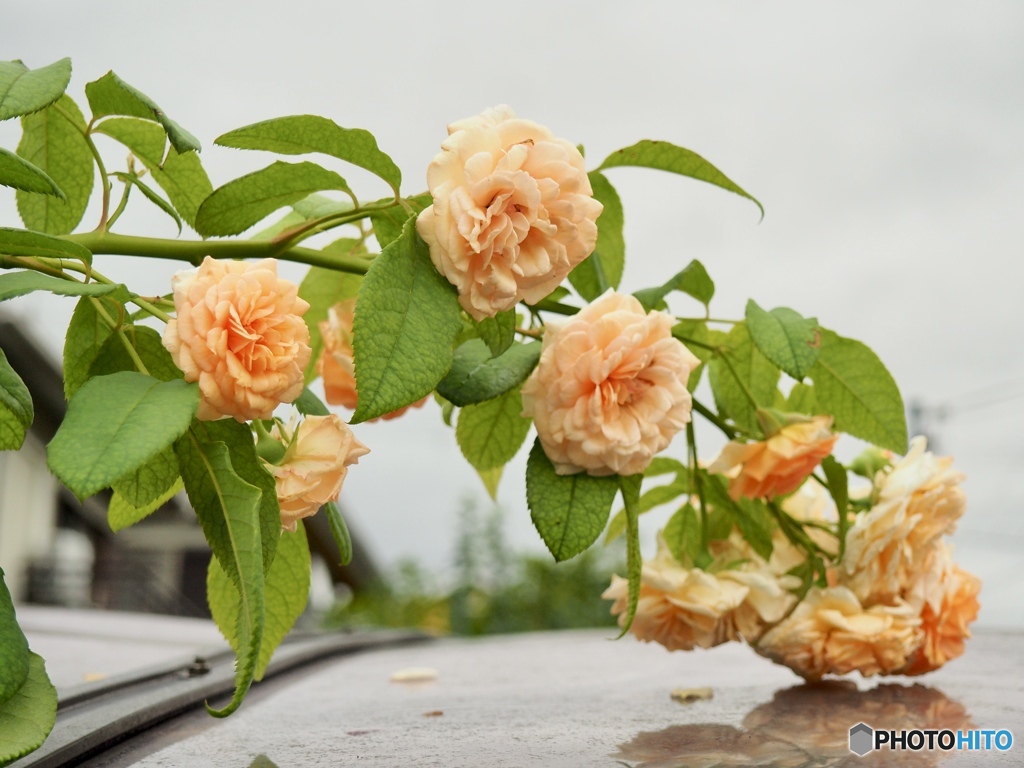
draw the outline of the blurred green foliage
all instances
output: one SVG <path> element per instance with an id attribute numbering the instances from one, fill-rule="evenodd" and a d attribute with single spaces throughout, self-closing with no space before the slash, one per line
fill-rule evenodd
<path id="1" fill-rule="evenodd" d="M 466 501 L 461 512 L 455 556 L 454 583 L 446 584 L 411 561 L 402 562 L 386 582 L 354 595 L 349 602 L 336 605 L 324 619 L 328 626 L 410 627 L 441 634 L 474 635 L 574 628 L 615 626 L 608 601 L 601 598 L 613 572 L 623 573 L 624 553 L 620 543 L 607 549 L 590 549 L 568 561 L 557 565 L 547 553 L 535 555 L 510 552 L 504 537 L 500 508 L 482 516 L 472 502 Z"/>

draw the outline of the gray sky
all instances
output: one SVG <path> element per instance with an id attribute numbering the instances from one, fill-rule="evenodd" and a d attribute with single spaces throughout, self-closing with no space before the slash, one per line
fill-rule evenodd
<path id="1" fill-rule="evenodd" d="M 607 173 L 624 200 L 627 222 L 627 291 L 661 282 L 693 258 L 701 259 L 718 285 L 713 314 L 739 318 L 749 296 L 765 307 L 788 305 L 877 350 L 908 398 L 946 407 L 947 419 L 930 424 L 968 478 L 969 509 L 955 540 L 960 563 L 985 578 L 982 619 L 989 624 L 1024 623 L 1024 612 L 1012 583 L 1024 567 L 1024 359 L 1020 353 L 1024 305 L 1018 298 L 1024 277 L 1024 5 L 1009 2 L 795 3 L 566 2 L 449 3 L 199 2 L 153 3 L 56 0 L 5 8 L 0 55 L 36 67 L 70 55 L 76 70 L 69 93 L 82 103 L 84 84 L 111 69 L 151 96 L 204 143 L 203 161 L 216 186 L 269 163 L 271 156 L 213 147 L 212 140 L 227 130 L 273 116 L 312 113 L 372 131 L 402 169 L 406 194 L 423 191 L 425 166 L 437 151 L 447 123 L 502 102 L 585 148 L 591 168 L 610 152 L 644 137 L 668 140 L 702 153 L 766 205 L 763 223 L 751 203 L 712 187 L 650 171 L 617 168 Z M 450 563 L 460 497 L 486 498 L 433 404 L 396 422 L 359 426 L 356 434 L 374 450 L 350 474 L 341 501 L 384 562 L 410 555 L 437 569 Z M 9 305 L 52 350 L 58 350 L 73 303 L 21 299 Z M 507 472 L 500 493 L 514 547 L 539 549 L 524 502 L 521 455 Z M 164 292 L 177 265 L 98 258 L 98 268 L 142 291 Z M 157 212 L 124 219 L 126 231 L 172 236 L 175 228 Z M 339 167 L 356 191 L 367 197 L 384 192 L 379 181 Z M 0 191 L 0 223 L 15 224 L 13 194 Z M 13 147 L 17 131 L 2 123 L 0 145 Z M 647 552 L 666 509 L 645 530 Z M 840 450 L 853 453 L 857 442 L 843 437 Z M 717 444 L 707 435 L 708 459 Z M 681 440 L 668 453 L 683 455 Z"/>

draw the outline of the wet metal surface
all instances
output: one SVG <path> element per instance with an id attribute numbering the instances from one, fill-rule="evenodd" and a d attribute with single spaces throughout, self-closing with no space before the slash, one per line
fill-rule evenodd
<path id="1" fill-rule="evenodd" d="M 427 645 L 372 652 L 311 667 L 291 680 L 279 678 L 225 721 L 212 724 L 200 711 L 87 765 L 265 767 L 336 766 L 631 766 L 635 768 L 668 768 L 676 766 L 954 766 L 1021 765 L 1024 761 L 1024 644 L 1018 634 L 979 633 L 969 644 L 966 656 L 925 678 L 835 682 L 815 687 L 803 686 L 791 673 L 734 644 L 708 651 L 674 654 L 627 639 L 610 643 L 607 630 L 510 636 L 473 640 L 444 640 Z M 860 758 L 848 750 L 848 731 L 860 721 L 879 729 L 1009 729 L 1016 742 L 1009 752 L 882 751 Z M 437 680 L 415 683 L 389 682 L 394 671 L 423 666 L 437 671 Z M 671 699 L 673 689 L 712 686 L 713 698 L 681 704 Z"/>

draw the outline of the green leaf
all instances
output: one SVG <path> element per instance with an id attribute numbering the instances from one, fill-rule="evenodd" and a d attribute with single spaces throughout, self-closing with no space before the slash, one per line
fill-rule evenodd
<path id="1" fill-rule="evenodd" d="M 82 283 L 55 277 L 32 271 L 31 270 L 7 272 L 0 274 L 0 301 L 18 297 L 37 291 L 47 291 L 54 294 L 66 296 L 105 296 L 113 294 L 115 298 L 128 299 L 128 294 L 124 285 L 116 284 Z"/>
<path id="2" fill-rule="evenodd" d="M 69 401 L 74 394 L 90 377 L 90 368 L 101 348 L 112 332 L 110 325 L 101 317 L 92 298 L 87 296 L 80 299 L 76 306 L 66 333 L 63 356 L 65 398 Z M 108 298 L 99 300 L 107 304 L 106 311 L 115 320 L 123 315 L 124 307 Z"/>
<path id="3" fill-rule="evenodd" d="M 682 564 L 702 560 L 703 549 L 701 537 L 701 524 L 698 512 L 688 501 L 674 513 L 663 530 L 663 537 L 674 558 Z"/>
<path id="4" fill-rule="evenodd" d="M 19 450 L 34 419 L 34 407 L 30 392 L 20 377 L 8 361 L 2 349 L 0 349 L 0 450 Z"/>
<path id="5" fill-rule="evenodd" d="M 639 538 L 638 519 L 638 501 L 642 479 L 642 474 L 617 477 L 621 489 L 627 521 L 626 535 L 627 539 L 627 557 L 628 603 L 620 638 L 627 633 L 635 616 L 640 594 L 642 571 L 642 561 Z"/>
<path id="6" fill-rule="evenodd" d="M 604 528 L 619 485 L 618 476 L 593 477 L 587 474 L 559 475 L 545 453 L 538 438 L 528 458 L 526 474 L 527 500 L 533 523 L 548 549 L 557 561 L 564 561 L 586 550 L 598 537 Z"/>
<path id="7" fill-rule="evenodd" d="M 237 235 L 254 225 L 275 211 L 305 198 L 312 192 L 331 189 L 351 193 L 347 183 L 340 175 L 308 161 L 294 164 L 276 161 L 272 165 L 229 182 L 217 189 L 200 205 L 195 224 L 196 231 L 204 237 Z"/>
<path id="8" fill-rule="evenodd" d="M 294 533 L 286 531 L 281 534 L 274 563 L 266 574 L 265 591 L 265 606 L 266 622 L 254 676 L 255 681 L 261 680 L 275 650 L 284 639 L 307 606 L 311 576 L 310 553 L 304 527 L 299 525 Z M 217 559 L 213 558 L 210 563 L 207 584 L 207 594 L 212 616 L 220 631 L 240 656 L 244 652 L 236 632 L 240 598 L 238 590 L 231 581 Z"/>
<path id="9" fill-rule="evenodd" d="M 778 367 L 798 381 L 805 377 L 818 358 L 818 324 L 816 318 L 805 318 L 792 309 L 781 307 L 766 312 L 751 299 L 747 302 L 745 316 L 750 337 L 761 352 Z"/>
<path id="10" fill-rule="evenodd" d="M 675 473 L 674 479 L 668 483 L 650 488 L 640 496 L 638 504 L 638 514 L 643 514 L 676 499 L 681 495 L 692 492 L 689 469 L 677 460 L 664 457 L 655 457 L 651 464 L 643 474 L 644 478 L 651 478 L 671 472 Z M 614 516 L 609 524 L 605 537 L 605 546 L 613 541 L 625 531 L 627 523 L 626 510 L 623 508 Z"/>
<path id="11" fill-rule="evenodd" d="M 742 498 L 737 502 L 729 496 L 725 478 L 717 475 L 710 475 L 702 470 L 700 474 L 708 503 L 716 509 L 727 513 L 742 534 L 744 538 L 759 555 L 766 560 L 770 558 L 773 547 L 772 539 L 773 521 L 764 503 L 759 500 Z"/>
<path id="12" fill-rule="evenodd" d="M 0 746 L 0 766 L 5 766 L 39 748 L 55 725 L 57 704 L 57 692 L 47 676 L 43 659 L 36 654 L 30 652 L 28 676 L 16 693 L 0 705 L 0 732 L 3 736 Z"/>
<path id="13" fill-rule="evenodd" d="M 625 261 L 625 243 L 623 234 L 624 220 L 623 206 L 617 192 L 605 176 L 597 171 L 588 174 L 594 193 L 594 198 L 603 204 L 604 208 L 597 220 L 598 236 L 594 252 L 575 267 L 569 274 L 569 280 L 580 296 L 592 302 L 609 288 L 618 288 L 623 274 Z"/>
<path id="14" fill-rule="evenodd" d="M 821 412 L 834 415 L 836 429 L 901 454 L 906 453 L 908 445 L 904 406 L 898 387 L 886 368 L 873 351 L 860 342 L 840 336 L 831 331 L 821 329 L 819 358 L 809 374 L 814 383 L 815 394 Z"/>
<path id="15" fill-rule="evenodd" d="M 15 256 L 28 256 L 61 259 L 70 259 L 80 261 L 87 265 L 92 264 L 92 253 L 84 247 L 76 243 L 41 233 L 26 230 L 0 227 L 0 253 Z"/>
<path id="16" fill-rule="evenodd" d="M 264 582 L 260 520 L 258 510 L 262 494 L 260 489 L 244 481 L 233 469 L 228 446 L 221 442 L 209 442 L 190 429 L 175 445 L 187 494 L 217 560 L 240 595 L 235 634 L 238 659 L 236 663 L 234 697 L 223 710 L 214 710 L 207 704 L 208 711 L 215 716 L 224 717 L 236 710 L 244 698 L 253 680 L 260 650 L 265 623 Z"/>
<path id="17" fill-rule="evenodd" d="M 165 154 L 166 138 L 161 127 L 148 121 L 135 118 L 109 118 L 95 127 L 95 132 L 107 135 L 126 146 L 149 170 L 153 179 L 166 193 L 171 203 L 189 226 L 195 228 L 196 216 L 201 203 L 212 193 L 213 187 L 196 152 L 180 153 L 172 149 Z"/>
<path id="18" fill-rule="evenodd" d="M 747 198 L 756 204 L 763 218 L 764 212 L 763 206 L 754 198 L 724 175 L 721 171 L 701 156 L 691 151 L 664 141 L 643 140 L 633 145 L 614 152 L 606 158 L 597 170 L 623 166 L 645 167 L 662 170 L 686 176 L 709 183 Z"/>
<path id="19" fill-rule="evenodd" d="M 373 262 L 360 287 L 354 322 L 354 357 L 359 400 L 351 423 L 357 423 L 380 416 L 416 401 L 430 393 L 452 366 L 452 343 L 462 327 L 461 313 L 455 289 L 433 266 L 426 245 L 415 231 L 414 221 L 409 219 L 401 237 L 389 245 Z"/>
<path id="20" fill-rule="evenodd" d="M 177 212 L 170 203 L 165 200 L 149 186 L 144 183 L 134 174 L 119 172 L 114 172 L 112 175 L 128 185 L 134 186 L 149 200 L 174 220 L 178 228 L 178 233 L 181 234 L 183 225 L 182 220 Z"/>
<path id="21" fill-rule="evenodd" d="M 500 466 L 489 469 L 481 470 L 477 470 L 477 474 L 481 479 L 492 501 L 497 501 L 497 493 L 499 484 L 504 470 L 504 466 Z"/>
<path id="22" fill-rule="evenodd" d="M 324 505 L 332 535 L 339 550 L 339 565 L 346 566 L 352 561 L 353 547 L 350 533 L 336 502 L 331 501 Z"/>
<path id="23" fill-rule="evenodd" d="M 55 475 L 82 500 L 105 488 L 147 462 L 172 443 L 187 430 L 199 402 L 198 386 L 179 380 L 164 382 L 139 373 L 122 372 L 91 379 L 82 386 L 71 400 L 64 420 L 47 449 L 47 464 Z"/>
<path id="24" fill-rule="evenodd" d="M 684 344 L 701 362 L 690 374 L 687 385 L 690 392 L 695 392 L 708 362 L 713 355 L 713 351 L 708 348 L 724 342 L 726 335 L 722 332 L 709 329 L 705 321 L 697 320 L 680 320 L 672 329 L 672 335 Z"/>
<path id="25" fill-rule="evenodd" d="M 63 201 L 67 200 L 66 196 L 56 183 L 44 172 L 31 163 L 0 147 L 0 185 L 11 187 L 18 190 L 54 196 Z"/>
<path id="26" fill-rule="evenodd" d="M 480 321 L 470 320 L 475 331 L 480 339 L 486 343 L 493 357 L 500 356 L 510 348 L 515 340 L 516 314 L 514 308 L 509 310 L 498 312 L 495 316 L 486 318 Z"/>
<path id="27" fill-rule="evenodd" d="M 828 483 L 828 490 L 836 505 L 839 525 L 838 538 L 840 542 L 844 542 L 849 519 L 848 513 L 849 499 L 847 470 L 832 455 L 828 455 L 823 460 L 821 465 Z"/>
<path id="28" fill-rule="evenodd" d="M 63 95 L 70 81 L 72 68 L 70 58 L 65 58 L 49 65 L 30 71 L 20 60 L 0 62 L 0 121 L 36 112 L 52 104 Z"/>
<path id="29" fill-rule="evenodd" d="M 28 643 L 17 621 L 12 599 L 3 577 L 4 571 L 0 568 L 0 706 L 14 696 L 23 685 L 29 675 L 30 656 Z"/>
<path id="30" fill-rule="evenodd" d="M 137 507 L 130 502 L 115 490 L 112 494 L 108 510 L 108 525 L 114 533 L 140 521 L 160 508 L 181 491 L 184 486 L 180 478 L 175 478 L 174 483 L 157 497 Z"/>
<path id="31" fill-rule="evenodd" d="M 470 339 L 455 350 L 451 371 L 437 384 L 437 392 L 457 406 L 461 407 L 483 402 L 499 396 L 518 386 L 529 376 L 539 360 L 542 345 L 539 341 L 522 344 L 514 344 L 502 355 L 493 358 L 486 343 L 480 339 Z"/>
<path id="32" fill-rule="evenodd" d="M 786 401 L 786 410 L 793 412 L 813 415 L 821 413 L 817 403 L 814 388 L 810 385 L 800 383 L 796 383 L 793 387 Z"/>
<path id="33" fill-rule="evenodd" d="M 404 199 L 411 210 L 406 210 L 402 205 L 396 205 L 373 212 L 370 217 L 374 233 L 380 247 L 384 248 L 400 236 L 406 221 L 410 218 L 415 219 L 421 211 L 432 204 L 433 200 L 431 193 L 425 193 Z M 376 203 L 387 203 L 387 199 Z"/>
<path id="34" fill-rule="evenodd" d="M 276 118 L 254 124 L 228 132 L 215 140 L 215 144 L 231 148 L 262 150 L 291 155 L 314 153 L 324 153 L 363 168 L 380 177 L 392 187 L 396 196 L 400 194 L 401 173 L 390 157 L 378 148 L 376 140 L 370 132 L 362 129 L 345 129 L 327 118 L 311 115 L 302 115 Z"/>
<path id="35" fill-rule="evenodd" d="M 522 416 L 522 399 L 518 386 L 496 398 L 462 408 L 459 413 L 456 429 L 456 439 L 465 458 L 476 470 L 481 471 L 502 467 L 514 457 L 523 443 L 530 428 L 531 420 Z"/>
<path id="36" fill-rule="evenodd" d="M 214 422 L 203 422 L 196 428 L 207 442 L 218 441 L 227 445 L 233 469 L 242 480 L 260 490 L 259 520 L 261 532 L 263 568 L 266 573 L 273 562 L 281 528 L 280 510 L 275 479 L 259 459 L 252 433 L 248 425 L 229 419 L 222 419 Z"/>
<path id="37" fill-rule="evenodd" d="M 161 381 L 169 381 L 183 378 L 183 373 L 175 364 L 169 353 L 163 345 L 161 335 L 150 327 L 138 325 L 127 325 L 122 328 L 125 338 L 132 346 L 146 367 L 149 375 Z M 121 371 L 136 371 L 136 366 L 125 347 L 124 341 L 116 333 L 107 337 L 90 366 L 89 377 L 112 374 Z"/>
<path id="38" fill-rule="evenodd" d="M 310 360 L 305 373 L 306 383 L 316 378 L 316 364 L 323 351 L 324 345 L 318 324 L 328 319 L 328 311 L 335 304 L 349 298 L 356 298 L 363 276 L 317 267 L 311 267 L 299 287 L 298 296 L 311 305 L 303 317 L 309 329 L 311 352 Z M 334 242 L 323 249 L 326 254 L 348 255 L 363 252 L 363 245 L 356 239 L 342 239 Z"/>
<path id="39" fill-rule="evenodd" d="M 721 355 L 715 355 L 709 363 L 710 383 L 718 406 L 740 427 L 756 433 L 759 429 L 756 417 L 756 409 L 745 393 L 744 385 L 760 408 L 773 404 L 780 373 L 779 369 L 760 352 L 751 339 L 744 323 L 737 323 L 726 338 L 724 355 L 729 359 L 724 361 Z"/>
<path id="40" fill-rule="evenodd" d="M 57 235 L 70 233 L 82 219 L 92 191 L 94 180 L 94 159 L 84 135 L 86 127 L 82 114 L 72 99 L 64 94 L 53 106 L 21 118 L 23 136 L 17 148 L 17 154 L 47 175 L 65 194 L 63 199 L 51 195 L 22 191 L 17 192 L 17 207 L 23 222 L 28 229 Z"/>
<path id="41" fill-rule="evenodd" d="M 330 411 L 326 405 L 308 387 L 303 389 L 302 393 L 292 404 L 301 414 L 309 416 L 330 416 Z"/>
<path id="42" fill-rule="evenodd" d="M 112 70 L 101 78 L 86 85 L 85 90 L 94 118 L 110 115 L 120 115 L 143 118 L 160 124 L 177 152 L 200 151 L 201 145 L 194 136 L 172 120 L 147 96 L 119 78 Z"/>
<path id="43" fill-rule="evenodd" d="M 714 284 L 701 263 L 693 259 L 686 267 L 661 286 L 637 291 L 633 294 L 641 303 L 647 311 L 665 308 L 664 299 L 671 291 L 680 291 L 691 296 L 707 307 L 714 294 L 715 289 Z"/>
<path id="44" fill-rule="evenodd" d="M 170 445 L 141 466 L 111 484 L 112 490 L 135 508 L 144 508 L 153 501 L 162 497 L 178 483 L 180 472 L 176 456 Z"/>

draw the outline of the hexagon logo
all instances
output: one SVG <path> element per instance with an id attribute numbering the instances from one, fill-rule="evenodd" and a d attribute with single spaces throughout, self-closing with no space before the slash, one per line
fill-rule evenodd
<path id="1" fill-rule="evenodd" d="M 865 723 L 861 722 L 849 729 L 849 747 L 850 751 L 857 755 L 862 757 L 873 750 L 873 729 Z"/>

